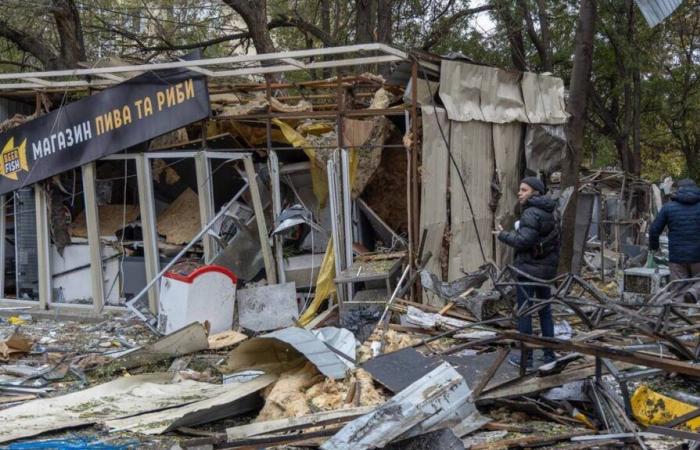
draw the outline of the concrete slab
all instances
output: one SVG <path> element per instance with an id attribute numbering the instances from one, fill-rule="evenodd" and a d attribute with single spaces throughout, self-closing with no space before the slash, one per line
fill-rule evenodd
<path id="1" fill-rule="evenodd" d="M 255 332 L 276 330 L 294 325 L 299 316 L 298 306 L 296 299 L 296 291 L 295 282 L 264 286 L 241 290 L 237 294 L 239 321 L 241 327 Z"/>

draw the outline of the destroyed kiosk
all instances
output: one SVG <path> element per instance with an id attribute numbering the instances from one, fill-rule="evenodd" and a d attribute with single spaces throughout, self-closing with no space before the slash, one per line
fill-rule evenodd
<path id="1" fill-rule="evenodd" d="M 23 439 L 47 446 L 152 445 L 166 448 L 304 446 L 330 448 L 505 448 L 529 446 L 669 448 L 700 437 L 692 382 L 700 376 L 694 306 L 676 303 L 673 283 L 666 284 L 663 267 L 645 269 L 644 241 L 654 187 L 625 173 L 589 170 L 581 177 L 572 273 L 524 282 L 551 288 L 551 298 L 534 298 L 527 308 L 514 308 L 514 286 L 520 273 L 511 265 L 513 252 L 491 233 L 497 222 L 511 230 L 518 214 L 515 193 L 523 175 L 540 176 L 565 210 L 570 191 L 558 189 L 558 172 L 566 152 L 564 86 L 562 79 L 543 74 L 510 72 L 462 58 L 401 51 L 381 43 L 209 60 L 196 53 L 178 62 L 0 75 L 2 149 L 0 247 L 3 332 L 0 372 L 0 443 Z M 515 332 L 515 320 L 551 306 L 555 323 L 553 339 Z M 513 351 L 540 353 L 543 346 L 558 352 L 553 362 L 531 367 L 503 364 Z M 319 69 L 337 70 L 331 78 L 319 79 Z"/>

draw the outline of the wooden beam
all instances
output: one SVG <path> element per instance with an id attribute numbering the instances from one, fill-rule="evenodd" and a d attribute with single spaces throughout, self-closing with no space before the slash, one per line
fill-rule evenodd
<path id="1" fill-rule="evenodd" d="M 201 227 L 205 227 L 210 222 L 214 215 L 213 211 L 214 207 L 211 174 L 208 160 L 204 151 L 200 151 L 195 157 L 195 166 L 197 186 L 197 194 L 199 207 Z M 214 243 L 212 238 L 209 234 L 205 234 L 202 239 L 202 243 L 204 252 L 204 259 L 205 263 L 209 263 L 214 257 Z"/>
<path id="2" fill-rule="evenodd" d="M 140 153 L 136 155 L 135 161 L 137 172 L 137 178 L 141 223 L 142 227 L 146 280 L 151 280 L 155 278 L 159 271 L 159 264 L 158 237 L 156 229 L 156 225 L 152 179 L 150 161 L 144 157 L 144 154 Z M 156 283 L 148 292 L 148 302 L 151 313 L 158 314 L 158 287 Z"/>
<path id="3" fill-rule="evenodd" d="M 678 373 L 693 377 L 700 378 L 700 366 L 681 361 L 658 357 L 643 353 L 630 351 L 614 348 L 606 347 L 596 344 L 585 344 L 573 342 L 552 338 L 546 338 L 523 334 L 515 332 L 505 331 L 500 333 L 502 337 L 556 350 L 571 351 L 614 360 L 626 362 L 632 364 L 661 369 L 670 372 Z"/>
<path id="4" fill-rule="evenodd" d="M 260 242 L 266 273 L 268 284 L 277 284 L 277 276 L 268 237 L 268 232 L 265 215 L 262 205 L 257 177 L 253 164 L 251 156 L 244 157 L 244 165 L 253 204 L 257 225 Z"/>
<path id="5" fill-rule="evenodd" d="M 35 212 L 37 228 L 37 250 L 39 286 L 39 301 L 40 309 L 47 309 L 51 298 L 51 279 L 50 256 L 50 244 L 47 194 L 40 183 L 34 184 L 35 204 Z"/>
<path id="6" fill-rule="evenodd" d="M 84 196 L 84 201 L 90 260 L 90 280 L 93 310 L 98 314 L 102 312 L 105 302 L 103 271 L 98 210 L 96 188 L 96 163 L 92 162 L 82 166 L 82 180 Z"/>

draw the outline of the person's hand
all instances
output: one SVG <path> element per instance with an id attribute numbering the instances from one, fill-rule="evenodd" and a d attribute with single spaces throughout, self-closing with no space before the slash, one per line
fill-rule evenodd
<path id="1" fill-rule="evenodd" d="M 496 229 L 495 228 L 492 232 L 492 234 L 496 235 L 500 234 L 503 230 L 503 227 L 499 224 L 497 224 Z"/>

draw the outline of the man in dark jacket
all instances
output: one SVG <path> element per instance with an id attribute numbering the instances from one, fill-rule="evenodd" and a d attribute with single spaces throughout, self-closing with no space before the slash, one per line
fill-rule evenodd
<path id="1" fill-rule="evenodd" d="M 522 213 L 514 231 L 499 231 L 498 239 L 515 249 L 514 267 L 533 277 L 548 280 L 556 277 L 559 260 L 559 251 L 560 241 L 558 220 L 555 215 L 556 203 L 551 197 L 545 195 L 545 185 L 536 177 L 527 177 L 521 181 L 518 194 L 518 199 L 522 209 Z M 542 286 L 517 285 L 517 299 L 518 309 L 530 307 L 530 298 L 546 300 L 551 297 L 550 288 Z M 554 337 L 554 327 L 550 305 L 549 304 L 539 310 L 541 332 L 544 337 Z M 532 334 L 532 317 L 528 315 L 517 318 L 519 333 Z M 544 363 L 550 362 L 556 358 L 552 349 L 544 349 Z M 520 356 L 512 356 L 510 362 L 520 365 Z M 532 355 L 526 364 L 532 367 Z M 532 281 L 524 278 L 518 278 L 524 282 Z"/>
<path id="2" fill-rule="evenodd" d="M 656 252 L 659 248 L 659 238 L 664 229 L 668 226 L 669 266 L 672 280 L 700 277 L 700 190 L 693 180 L 686 179 L 678 182 L 678 191 L 671 196 L 671 201 L 662 207 L 649 230 L 649 249 Z M 688 302 L 698 302 L 700 298 L 700 282 L 689 285 L 684 295 L 684 299 Z"/>

